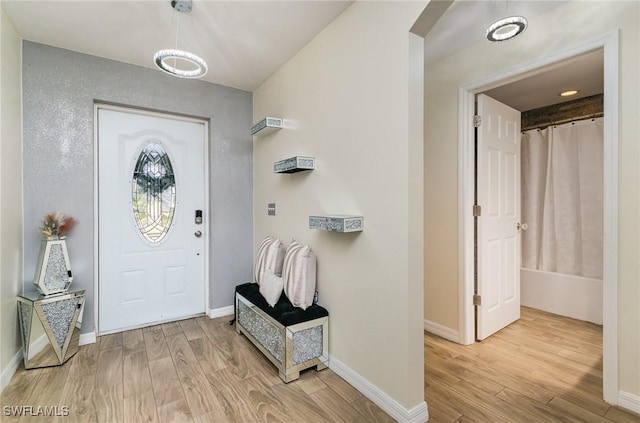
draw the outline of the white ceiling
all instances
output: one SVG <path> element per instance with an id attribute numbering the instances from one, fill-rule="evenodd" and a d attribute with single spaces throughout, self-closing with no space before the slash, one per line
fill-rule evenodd
<path id="1" fill-rule="evenodd" d="M 521 15 L 528 18 L 548 12 L 567 1 L 520 1 L 516 0 L 468 1 L 463 0 L 454 2 L 434 26 L 425 39 L 425 63 L 427 67 L 474 44 L 486 42 L 485 33 L 487 27 L 500 18 L 512 15 Z M 486 94 L 520 111 L 524 111 L 602 93 L 604 81 L 603 58 L 601 53 L 586 56 L 537 75 L 488 91 Z M 557 93 L 571 88 L 580 89 L 579 95 L 560 99 Z M 520 37 L 529 36 L 526 30 Z"/>
<path id="2" fill-rule="evenodd" d="M 547 12 L 567 2 L 565 0 L 544 1 L 540 0 L 530 1 L 508 0 L 456 0 L 434 26 L 425 38 L 425 61 L 426 65 L 433 64 L 446 57 L 457 53 L 474 44 L 481 42 L 486 42 L 485 31 L 492 23 L 501 18 L 514 15 L 519 15 L 528 18 Z"/>
<path id="3" fill-rule="evenodd" d="M 133 64 L 153 68 L 153 55 L 158 49 L 175 48 L 176 20 L 179 24 L 178 47 L 202 56 L 208 63 L 209 71 L 204 80 L 227 86 L 253 91 L 349 6 L 353 1 L 228 1 L 194 0 L 192 13 L 178 13 L 170 6 L 170 0 L 108 1 L 59 1 L 47 0 L 35 1 L 3 0 L 1 5 L 23 39 Z"/>
<path id="4" fill-rule="evenodd" d="M 600 51 L 576 58 L 564 64 L 560 67 L 537 74 L 519 81 L 489 90 L 485 94 L 520 111 L 526 111 L 554 104 L 575 100 L 581 98 L 604 93 L 604 61 L 603 50 Z M 559 93 L 570 89 L 580 90 L 578 94 L 570 97 L 560 97 Z"/>
<path id="5" fill-rule="evenodd" d="M 193 13 L 177 13 L 170 5 L 170 0 L 106 1 L 83 0 L 67 1 L 42 0 L 36 1 L 2 0 L 2 6 L 21 36 L 28 40 L 133 64 L 153 68 L 153 55 L 158 49 L 175 47 L 176 21 L 178 21 L 178 47 L 203 56 L 209 65 L 209 71 L 203 80 L 250 91 L 254 90 L 350 5 L 353 1 L 306 0 L 280 1 L 232 1 L 193 0 Z M 520 1 L 516 0 L 462 1 L 454 2 L 425 38 L 425 62 L 427 66 L 478 42 L 485 42 L 484 31 L 490 23 L 509 14 L 519 14 L 529 17 L 549 11 L 565 1 Z M 565 86 L 574 86 L 581 90 L 580 97 L 602 92 L 602 58 L 592 57 L 580 62 L 557 68 L 547 73 L 492 90 L 491 96 L 522 111 L 558 102 L 557 93 Z"/>

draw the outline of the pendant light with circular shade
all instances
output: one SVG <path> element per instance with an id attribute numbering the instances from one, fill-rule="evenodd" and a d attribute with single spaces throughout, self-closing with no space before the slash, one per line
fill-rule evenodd
<path id="1" fill-rule="evenodd" d="M 489 26 L 486 32 L 486 38 L 490 41 L 496 42 L 509 40 L 524 32 L 527 27 L 527 19 L 521 16 L 510 16 L 512 17 L 502 18 Z"/>
<path id="2" fill-rule="evenodd" d="M 207 73 L 208 69 L 206 62 L 200 57 L 192 53 L 177 48 L 179 27 L 179 13 L 176 28 L 176 48 L 172 49 L 162 49 L 155 53 L 154 58 L 154 62 L 159 69 L 171 75 L 183 78 L 189 78 L 193 79 L 202 77 Z M 171 5 L 177 12 L 188 13 L 192 11 L 192 0 L 172 0 Z"/>
<path id="3" fill-rule="evenodd" d="M 155 64 L 163 71 L 172 75 L 183 78 L 199 78 L 203 76 L 207 73 L 208 69 L 206 62 L 203 59 L 196 55 L 182 50 L 172 49 L 166 49 L 155 52 L 154 59 Z M 178 61 L 186 62 L 194 66 L 192 69 L 184 68 L 180 68 L 176 65 Z M 173 67 L 169 63 L 172 59 L 174 63 Z"/>

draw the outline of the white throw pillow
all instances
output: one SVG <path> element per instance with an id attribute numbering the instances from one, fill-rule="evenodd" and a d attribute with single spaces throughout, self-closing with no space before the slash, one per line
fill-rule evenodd
<path id="1" fill-rule="evenodd" d="M 315 255 L 309 246 L 302 246 L 294 239 L 287 249 L 285 255 L 282 274 L 285 294 L 293 305 L 304 310 L 313 304 L 313 302 L 316 286 L 316 259 Z"/>
<path id="2" fill-rule="evenodd" d="M 254 278 L 255 282 L 260 283 L 259 278 L 260 280 L 262 272 L 260 270 L 264 259 L 263 256 L 265 255 L 267 247 L 273 242 L 273 238 L 267 235 L 263 240 L 258 248 L 255 261 L 254 268 Z"/>
<path id="3" fill-rule="evenodd" d="M 283 291 L 283 278 L 276 276 L 269 268 L 263 274 L 261 283 L 259 287 L 259 291 L 260 293 L 271 307 L 274 307 L 280 298 Z"/>
<path id="4" fill-rule="evenodd" d="M 269 269 L 276 275 L 282 275 L 282 266 L 284 258 L 284 247 L 282 243 L 279 239 L 267 236 L 262 242 L 258 250 L 254 271 L 255 281 L 260 284 L 265 271 Z"/>

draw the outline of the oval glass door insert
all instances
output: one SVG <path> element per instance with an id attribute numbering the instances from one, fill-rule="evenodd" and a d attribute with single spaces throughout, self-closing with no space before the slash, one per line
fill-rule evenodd
<path id="1" fill-rule="evenodd" d="M 152 142 L 147 145 L 140 154 L 135 165 L 132 180 L 132 203 L 135 220 L 138 228 L 145 239 L 152 243 L 159 243 L 165 238 L 169 231 L 174 217 L 176 205 L 176 188 L 175 177 L 171 161 L 167 153 L 161 145 Z"/>

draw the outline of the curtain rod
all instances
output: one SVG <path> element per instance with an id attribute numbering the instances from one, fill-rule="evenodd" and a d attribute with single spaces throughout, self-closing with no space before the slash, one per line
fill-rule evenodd
<path id="1" fill-rule="evenodd" d="M 604 112 L 598 112 L 590 114 L 576 117 L 568 118 L 550 122 L 545 124 L 531 125 L 527 127 L 522 128 L 521 132 L 534 129 L 543 129 L 550 126 L 562 124 L 571 122 L 584 120 L 588 119 L 592 119 L 604 116 Z"/>

